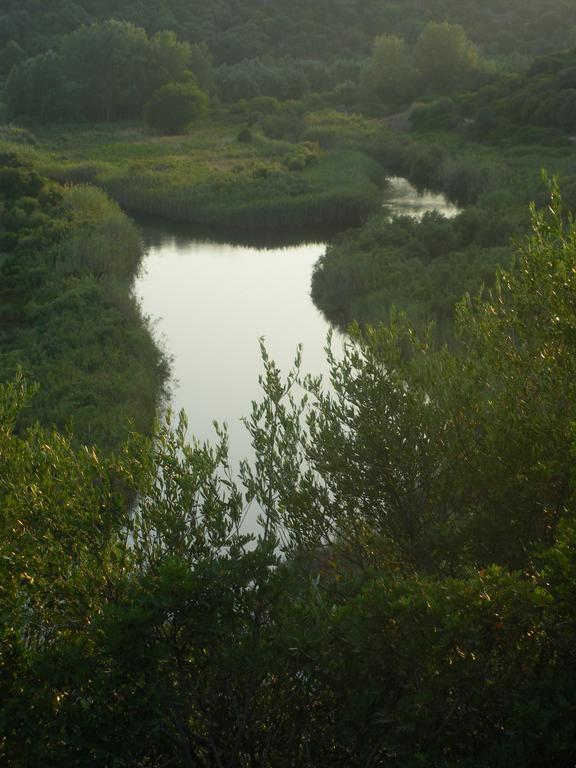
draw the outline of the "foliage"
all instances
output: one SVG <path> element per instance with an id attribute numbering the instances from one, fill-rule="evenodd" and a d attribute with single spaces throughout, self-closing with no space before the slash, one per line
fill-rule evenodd
<path id="1" fill-rule="evenodd" d="M 402 317 L 393 318 L 391 326 L 356 334 L 357 345 L 349 345 L 342 360 L 331 357 L 333 393 L 323 391 L 317 380 L 305 383 L 313 399 L 306 432 L 294 434 L 293 419 L 286 423 L 286 444 L 276 457 L 278 477 L 287 478 L 275 507 L 291 535 L 290 544 L 297 548 L 322 541 L 360 547 L 356 557 L 383 558 L 385 564 L 414 569 L 452 572 L 465 560 L 479 567 L 494 562 L 514 567 L 525 566 L 535 548 L 553 541 L 559 521 L 572 510 L 571 457 L 573 394 L 571 331 L 574 310 L 573 287 L 576 229 L 571 218 L 566 228 L 554 187 L 551 212 L 533 213 L 533 234 L 520 245 L 512 272 L 500 272 L 494 291 L 462 302 L 458 307 L 456 328 L 463 354 L 436 347 L 428 335 L 418 338 Z M 254 412 L 262 431 L 274 427 L 267 412 Z M 424 226 L 442 226 L 442 221 L 427 221 Z M 310 467 L 301 478 L 300 466 Z"/>
<path id="2" fill-rule="evenodd" d="M 451 333 L 455 305 L 464 291 L 476 294 L 483 284 L 492 285 L 496 267 L 509 261 L 509 248 L 503 245 L 511 235 L 522 231 L 524 222 L 516 219 L 508 220 L 505 214 L 495 222 L 491 219 L 485 224 L 497 242 L 482 241 L 481 223 L 472 236 L 466 225 L 474 216 L 483 219 L 483 210 L 471 208 L 457 220 L 444 219 L 440 214 L 425 214 L 420 222 L 407 217 L 389 218 L 382 214 L 369 221 L 362 229 L 348 232 L 329 247 L 316 266 L 312 283 L 312 295 L 315 302 L 334 323 L 345 329 L 354 321 L 374 324 L 386 319 L 394 306 L 401 308 L 419 328 L 434 320 L 443 337 Z"/>
<path id="3" fill-rule="evenodd" d="M 427 93 L 448 93 L 458 87 L 473 86 L 479 79 L 485 66 L 476 48 L 468 38 L 464 29 L 457 24 L 429 22 L 422 31 L 415 45 L 409 50 L 404 39 L 391 35 L 383 35 L 376 39 L 370 59 L 363 73 L 363 86 L 368 95 L 373 94 L 383 101 L 387 107 L 396 107 L 410 104 L 415 97 Z"/>
<path id="4" fill-rule="evenodd" d="M 381 162 L 388 174 L 407 178 L 420 190 L 440 190 L 452 201 L 467 208 L 451 221 L 445 222 L 439 231 L 449 231 L 451 236 L 435 243 L 437 228 L 414 222 L 389 222 L 386 208 L 356 231 L 351 231 L 333 241 L 314 271 L 312 292 L 315 302 L 331 321 L 344 329 L 353 321 L 374 324 L 388 320 L 393 305 L 405 312 L 413 323 L 422 328 L 432 319 L 441 338 L 451 339 L 454 305 L 464 292 L 476 293 L 482 285 L 492 285 L 496 266 L 508 264 L 511 240 L 528 231 L 527 206 L 530 200 L 545 204 L 544 188 L 541 182 L 541 167 L 545 167 L 560 176 L 566 204 L 572 211 L 576 207 L 575 152 L 566 146 L 493 146 L 475 141 L 469 132 L 432 129 L 432 107 L 439 122 L 454 114 L 432 104 L 426 110 L 427 127 L 422 126 L 419 108 L 413 111 L 414 130 L 400 132 L 384 128 L 381 122 L 356 115 L 335 115 L 319 112 L 307 116 L 304 137 L 317 139 L 325 148 L 354 144 L 362 146 Z M 450 109 L 456 101 L 449 100 Z"/>
<path id="5" fill-rule="evenodd" d="M 435 23 L 430 22 L 424 29 L 415 47 L 415 60 L 424 78 L 436 88 L 444 90 L 452 88 L 477 72 L 480 63 L 477 48 L 468 40 L 465 30 L 459 25 L 451 24 L 447 22 Z"/>
<path id="6" fill-rule="evenodd" d="M 413 115 L 415 125 L 420 129 L 431 130 L 456 126 L 476 140 L 492 143 L 501 147 L 523 145 L 568 147 L 568 143 L 565 134 L 572 135 L 576 129 L 576 54 L 571 50 L 535 59 L 525 74 L 502 73 L 480 88 L 455 95 L 450 101 L 450 118 L 453 126 L 446 126 L 438 121 L 443 111 L 447 118 L 447 102 L 437 102 L 421 105 Z"/>
<path id="7" fill-rule="evenodd" d="M 220 95 L 225 103 L 264 95 L 285 100 L 318 93 L 330 94 L 336 105 L 354 106 L 358 100 L 357 87 L 361 74 L 369 99 L 384 100 L 390 106 L 409 103 L 415 91 L 444 93 L 452 86 L 473 85 L 485 74 L 475 50 L 502 66 L 518 69 L 531 57 L 569 46 L 576 17 L 570 0 L 550 0 L 543 15 L 540 0 L 509 0 L 505 7 L 479 6 L 472 0 L 430 0 L 424 9 L 418 0 L 388 2 L 385 7 L 375 0 L 355 0 L 327 5 L 326 0 L 298 1 L 291 14 L 286 14 L 283 0 L 256 4 L 226 0 L 216 5 L 197 0 L 191 4 L 176 0 L 165 0 L 161 8 L 148 0 L 135 4 L 129 0 L 63 2 L 50 11 L 39 7 L 36 0 L 26 0 L 0 14 L 0 72 L 11 75 L 9 93 L 12 112 L 44 120 L 79 118 L 106 119 L 137 114 L 152 92 L 168 82 L 179 81 L 184 56 L 200 88 L 212 98 Z M 110 94 L 101 87 L 107 73 L 112 74 Z M 150 44 L 143 41 L 144 29 Z"/>
<path id="8" fill-rule="evenodd" d="M 375 40 L 371 58 L 363 74 L 364 87 L 373 92 L 387 104 L 396 105 L 410 102 L 414 96 L 417 85 L 418 73 L 403 39 L 395 36 L 385 35 Z"/>
<path id="9" fill-rule="evenodd" d="M 531 56 L 568 47 L 576 22 L 575 11 L 571 0 L 548 0 L 543 8 L 541 0 L 508 0 L 505 6 L 494 3 L 479 4 L 473 0 L 430 0 L 424 6 L 417 0 L 394 0 L 383 5 L 376 0 L 329 3 L 324 0 L 297 0 L 288 14 L 284 0 L 271 0 L 264 4 L 226 0 L 218 4 L 202 2 L 187 3 L 180 0 L 167 0 L 160 6 L 147 0 L 136 4 L 130 0 L 79 0 L 73 3 L 61 2 L 55 7 L 45 8 L 33 0 L 22 0 L 18 4 L 9 0 L 0 17 L 0 48 L 13 40 L 29 57 L 53 48 L 56 37 L 85 25 L 113 18 L 128 21 L 144 28 L 150 34 L 169 29 L 191 44 L 206 43 L 217 64 L 234 64 L 250 57 L 268 55 L 329 61 L 366 55 L 375 36 L 389 34 L 405 37 L 414 43 L 427 23 L 449 21 L 462 25 L 469 37 L 491 55 L 505 56 L 513 51 Z"/>
<path id="10" fill-rule="evenodd" d="M 136 302 L 129 293 L 131 281 L 140 263 L 141 251 L 137 230 L 103 193 L 93 188 L 77 186 L 64 189 L 46 180 L 16 154 L 4 152 L 0 182 L 4 202 L 0 223 L 0 295 L 1 381 L 7 381 L 19 368 L 42 385 L 32 408 L 22 414 L 22 424 L 40 420 L 46 425 L 55 424 L 61 429 L 72 427 L 77 440 L 98 444 L 103 451 L 117 448 L 128 428 L 130 418 L 143 432 L 150 431 L 166 367 L 165 360 L 153 343 Z"/>
<path id="11" fill-rule="evenodd" d="M 127 130 L 125 125 L 84 129 L 73 128 L 65 133 L 57 129 L 42 134 L 43 146 L 51 149 L 50 155 L 40 152 L 40 162 L 44 173 L 63 182 L 88 182 L 100 186 L 126 209 L 197 223 L 242 229 L 257 228 L 306 229 L 323 235 L 360 222 L 379 206 L 381 173 L 378 163 L 363 153 L 350 151 L 322 153 L 314 142 L 292 143 L 267 139 L 254 128 L 251 143 L 237 142 L 238 130 L 246 125 L 243 120 L 211 118 L 208 122 L 198 121 L 189 135 L 159 140 L 147 136 L 137 127 Z"/>
<path id="12" fill-rule="evenodd" d="M 12 124 L 7 124 L 5 125 L 0 125 L 0 142 L 4 143 L 5 142 L 28 145 L 34 145 L 36 142 L 34 135 L 28 130 Z"/>
<path id="13" fill-rule="evenodd" d="M 533 234 L 520 245 L 514 269 L 501 275 L 495 293 L 461 303 L 458 316 L 466 354 L 452 353 L 418 338 L 401 318 L 360 337 L 332 362 L 331 390 L 312 378 L 301 382 L 298 363 L 285 379 L 264 351 L 263 397 L 246 422 L 256 451 L 253 464 L 244 463 L 238 483 L 231 478 L 224 430 L 216 447 L 185 444 L 186 422 L 160 428 L 153 440 L 133 436 L 115 460 L 73 445 L 65 436 L 35 428 L 20 434 L 13 429 L 34 393 L 19 378 L 0 387 L 0 556 L 5 566 L 0 573 L 0 759 L 15 768 L 146 765 L 290 767 L 391 765 L 456 768 L 565 767 L 574 755 L 574 601 L 576 549 L 574 522 L 574 290 L 576 227 L 563 217 L 554 188 L 551 210 L 533 214 Z M 262 511 L 261 536 L 250 539 L 240 530 L 245 503 L 257 503 Z M 127 509 L 118 487 L 139 491 L 139 505 Z M 279 539 L 287 559 L 277 556 Z"/>
<path id="14" fill-rule="evenodd" d="M 184 132 L 193 120 L 206 115 L 208 108 L 208 97 L 194 83 L 168 83 L 156 91 L 145 107 L 145 120 L 154 131 L 161 133 L 175 134 Z"/>
<path id="15" fill-rule="evenodd" d="M 143 29 L 126 22 L 107 21 L 82 28 L 62 38 L 56 52 L 52 51 L 27 60 L 12 70 L 7 85 L 8 104 L 13 113 L 26 115 L 41 120 L 51 120 L 64 118 L 106 120 L 140 114 L 144 103 L 156 89 L 168 83 L 185 77 L 190 57 L 189 45 L 178 42 L 174 32 L 160 32 L 149 39 Z"/>

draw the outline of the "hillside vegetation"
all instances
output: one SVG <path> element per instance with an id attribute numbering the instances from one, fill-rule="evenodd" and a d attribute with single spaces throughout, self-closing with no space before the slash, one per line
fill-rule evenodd
<path id="1" fill-rule="evenodd" d="M 533 214 L 532 235 L 519 246 L 514 270 L 500 275 L 498 290 L 484 300 L 461 303 L 457 323 L 467 349 L 463 356 L 435 346 L 398 319 L 349 345 L 342 359 L 333 359 L 330 389 L 293 371 L 283 378 L 272 361 L 264 357 L 264 394 L 247 421 L 257 455 L 236 483 L 230 479 L 225 440 L 216 447 L 185 445 L 185 425 L 163 428 L 152 441 L 134 437 L 115 460 L 72 447 L 66 437 L 36 429 L 17 435 L 12 426 L 33 394 L 20 378 L 0 388 L 1 525 L 0 622 L 0 758 L 12 768 L 159 765 L 216 767 L 230 765 L 264 768 L 378 766 L 442 768 L 566 768 L 574 756 L 574 647 L 575 595 L 574 461 L 576 230 L 565 222 L 555 189 L 549 213 Z M 258 502 L 264 515 L 261 536 L 252 542 L 240 529 L 246 503 Z M 138 492 L 137 508 L 123 506 L 118 487 Z M 300 382 L 310 398 L 302 412 L 295 384 Z"/>
<path id="2" fill-rule="evenodd" d="M 37 0 L 6 0 L 0 20 L 0 45 L 7 46 L 12 41 L 27 56 L 43 52 L 62 35 L 92 22 L 114 18 L 128 21 L 143 27 L 150 33 L 165 30 L 172 30 L 190 43 L 206 43 L 217 62 L 230 64 L 274 52 L 281 56 L 322 59 L 366 55 L 375 35 L 389 33 L 415 39 L 428 21 L 449 21 L 463 25 L 470 37 L 490 54 L 508 55 L 516 51 L 531 55 L 557 50 L 567 45 L 576 23 L 576 12 L 570 0 L 509 0 L 505 3 L 491 1 L 479 3 L 474 0 L 395 0 L 384 3 L 373 0 L 331 1 L 323 0 L 280 0 L 207 3 L 202 0 L 168 0 L 136 3 L 131 0 L 60 0 L 47 6 Z"/>
<path id="3" fill-rule="evenodd" d="M 5 146 L 1 148 L 0 190 L 3 200 L 0 222 L 0 377 L 4 382 L 20 371 L 41 387 L 30 408 L 22 413 L 20 427 L 38 421 L 71 430 L 78 442 L 98 445 L 103 452 L 118 448 L 131 427 L 146 433 L 151 432 L 163 382 L 167 374 L 166 362 L 154 344 L 135 299 L 129 291 L 140 262 L 141 252 L 138 231 L 118 207 L 99 191 L 86 185 L 63 188 L 39 175 L 32 165 Z"/>

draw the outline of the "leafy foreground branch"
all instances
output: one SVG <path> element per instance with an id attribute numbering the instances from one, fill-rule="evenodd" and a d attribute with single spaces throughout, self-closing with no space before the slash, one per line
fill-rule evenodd
<path id="1" fill-rule="evenodd" d="M 462 354 L 417 338 L 400 317 L 358 339 L 332 365 L 332 390 L 294 370 L 285 381 L 265 355 L 264 396 L 247 421 L 256 451 L 254 466 L 243 465 L 240 481 L 231 480 L 224 433 L 216 447 L 185 445 L 185 423 L 160 429 L 154 441 L 135 436 L 118 456 L 104 459 L 38 427 L 21 436 L 12 430 L 17 414 L 33 394 L 20 379 L 4 386 L 0 396 L 1 522 L 0 761 L 16 768 L 91 766 L 346 767 L 569 766 L 576 751 L 575 712 L 576 527 L 574 521 L 573 457 L 575 385 L 576 229 L 564 220 L 555 188 L 549 211 L 533 215 L 533 235 L 519 246 L 514 270 L 501 275 L 493 295 L 461 303 L 458 313 Z M 241 532 L 244 504 L 252 499 L 263 511 L 262 535 L 254 541 Z M 125 509 L 126 490 L 140 494 L 136 510 Z"/>

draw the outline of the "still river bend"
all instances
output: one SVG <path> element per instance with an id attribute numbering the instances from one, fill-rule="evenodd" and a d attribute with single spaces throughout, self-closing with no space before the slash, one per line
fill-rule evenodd
<path id="1" fill-rule="evenodd" d="M 303 343 L 303 370 L 315 374 L 327 372 L 324 349 L 330 325 L 309 298 L 313 266 L 325 250 L 326 243 L 311 242 L 283 247 L 249 246 L 220 242 L 195 235 L 194 230 L 164 221 L 157 223 L 146 221 L 141 226 L 146 252 L 142 272 L 135 285 L 135 294 L 140 297 L 143 310 L 154 321 L 158 337 L 172 360 L 171 408 L 176 412 L 183 408 L 188 415 L 190 432 L 201 441 L 215 439 L 213 421 L 227 422 L 230 439 L 230 458 L 233 465 L 250 454 L 249 438 L 239 419 L 249 414 L 251 401 L 260 397 L 258 377 L 262 370 L 258 340 L 263 336 L 269 353 L 283 372 L 292 365 L 298 343 Z M 443 196 L 430 193 L 420 194 L 403 179 L 391 179 L 384 204 L 393 213 L 420 217 L 427 211 L 438 211 L 449 217 L 457 211 Z"/>

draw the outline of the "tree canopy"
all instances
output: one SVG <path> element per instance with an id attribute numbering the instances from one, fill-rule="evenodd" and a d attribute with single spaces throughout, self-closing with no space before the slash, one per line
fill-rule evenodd
<path id="1" fill-rule="evenodd" d="M 183 132 L 193 120 L 206 114 L 208 109 L 208 97 L 193 83 L 169 83 L 156 91 L 145 107 L 145 119 L 149 126 L 154 130 L 160 133 L 176 133 Z"/>
<path id="2" fill-rule="evenodd" d="M 149 38 L 143 29 L 129 23 L 112 20 L 87 26 L 63 37 L 56 51 L 27 60 L 13 69 L 7 84 L 8 104 L 14 113 L 27 115 L 42 119 L 58 119 L 69 117 L 102 120 L 140 115 L 144 104 L 154 91 L 166 83 L 186 79 L 191 48 L 185 43 L 179 42 L 173 32 L 160 32 Z"/>

